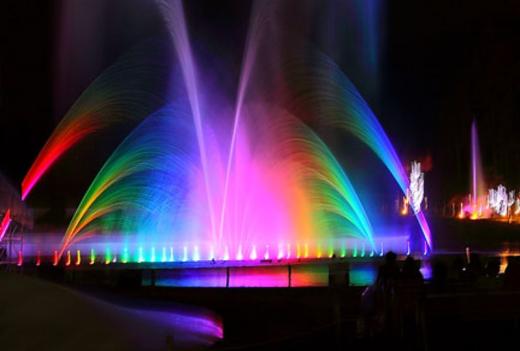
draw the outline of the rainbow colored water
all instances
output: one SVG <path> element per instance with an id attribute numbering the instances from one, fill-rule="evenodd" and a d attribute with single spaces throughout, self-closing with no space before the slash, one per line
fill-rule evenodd
<path id="1" fill-rule="evenodd" d="M 248 37 L 236 97 L 213 88 L 198 65 L 191 46 L 181 1 L 157 1 L 177 56 L 177 80 L 173 81 L 161 108 L 149 114 L 151 104 L 144 89 L 136 86 L 129 90 L 110 79 L 100 78 L 74 106 L 54 132 L 21 185 L 26 198 L 38 181 L 64 153 L 91 134 L 129 120 L 141 121 L 108 158 L 81 200 L 60 244 L 54 247 L 53 261 L 64 259 L 66 263 L 96 262 L 101 256 L 103 262 L 177 262 L 211 260 L 244 260 L 374 256 L 391 249 L 404 252 L 409 248 L 410 233 L 407 229 L 376 232 L 361 197 L 347 174 L 348 166 L 338 160 L 332 150 L 300 110 L 312 111 L 311 118 L 347 132 L 372 150 L 387 168 L 403 192 L 407 189 L 409 181 L 399 158 L 383 128 L 361 95 L 332 60 L 323 55 L 313 55 L 311 62 L 294 61 L 282 77 L 277 76 L 271 91 L 287 90 L 278 98 L 267 93 L 264 70 L 260 69 L 261 35 L 264 14 L 254 16 Z M 431 237 L 424 213 L 418 212 L 417 218 L 426 246 L 431 249 Z M 111 94 L 96 94 L 107 88 Z"/>

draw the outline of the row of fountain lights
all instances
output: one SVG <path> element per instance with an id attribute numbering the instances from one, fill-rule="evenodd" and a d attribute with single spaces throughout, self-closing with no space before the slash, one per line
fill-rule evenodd
<path id="1" fill-rule="evenodd" d="M 409 205 L 415 214 L 421 211 L 422 202 L 427 209 L 427 201 L 424 196 L 424 174 L 421 170 L 421 163 L 414 161 L 411 164 L 410 182 L 406 196 L 403 200 L 403 206 L 400 212 L 403 215 L 407 215 Z M 10 210 L 7 210 L 0 224 L 0 241 L 1 241 L 11 221 Z M 279 248 L 277 258 L 279 260 L 284 259 L 291 259 L 290 247 L 288 244 L 287 251 L 287 255 L 284 255 L 283 248 Z M 300 254 L 300 247 L 297 247 L 296 259 L 305 258 L 309 258 L 309 250 L 308 245 L 305 245 L 303 255 Z M 170 248 L 170 257 L 168 261 L 166 258 L 166 248 L 163 248 L 161 262 L 174 262 L 173 248 Z M 193 252 L 192 261 L 196 262 L 200 261 L 199 248 L 195 246 Z M 105 264 L 109 264 L 112 262 L 117 262 L 117 256 L 111 257 L 109 250 L 105 257 Z M 70 266 L 72 261 L 71 252 L 67 250 L 65 261 L 65 266 Z M 253 247 L 249 258 L 253 261 L 258 259 L 256 247 Z M 58 252 L 54 250 L 53 259 L 53 265 L 57 266 L 60 259 Z M 81 252 L 77 249 L 75 262 L 76 266 L 81 264 Z M 93 248 L 90 253 L 90 259 L 89 264 L 95 264 L 96 258 Z M 17 265 L 23 265 L 23 255 L 20 249 L 18 253 Z M 188 249 L 184 246 L 184 254 L 181 262 L 188 262 Z M 137 260 L 138 263 L 145 262 L 141 247 Z M 242 261 L 244 258 L 240 248 L 235 260 Z M 121 262 L 125 263 L 129 262 L 128 253 L 124 253 Z M 149 262 L 155 262 L 155 250 L 153 247 Z M 264 255 L 264 260 L 269 260 L 269 247 L 267 246 Z M 230 259 L 227 249 L 221 260 L 226 261 Z M 365 245 L 363 242 L 360 257 L 365 257 Z M 358 254 L 357 247 L 354 247 L 352 256 L 357 258 Z M 41 257 L 39 253 L 36 260 L 37 267 L 41 264 Z M 346 257 L 346 247 L 341 253 L 341 258 Z M 319 249 L 315 258 L 322 258 L 322 254 Z M 381 248 L 379 255 L 384 255 L 383 243 L 381 243 Z M 376 256 L 375 250 L 371 250 L 369 257 Z M 410 245 L 408 241 L 407 248 L 407 255 L 410 254 Z M 215 260 L 214 255 L 211 253 L 210 261 Z M 334 252 L 329 252 L 330 259 L 334 256 Z M 426 243 L 424 253 L 427 254 Z M 520 209 L 520 201 L 518 205 Z M 503 193 L 498 193 L 499 196 Z M 499 185 L 499 191 L 501 190 Z"/>
<path id="2" fill-rule="evenodd" d="M 125 248 L 119 261 L 117 255 L 112 255 L 110 249 L 105 250 L 104 258 L 99 260 L 94 249 L 90 249 L 88 256 L 88 264 L 103 263 L 107 265 L 113 263 L 162 263 L 185 262 L 198 262 L 202 261 L 198 246 L 194 246 L 192 251 L 191 260 L 189 256 L 188 247 L 184 245 L 182 258 L 179 260 L 175 260 L 174 251 L 173 247 L 168 248 L 162 247 L 160 260 L 157 259 L 157 253 L 155 247 L 151 247 L 149 259 L 146 261 L 143 247 L 139 247 L 134 261 L 131 260 L 129 250 Z M 280 246 L 276 258 L 278 261 L 295 259 L 297 260 L 306 259 L 321 259 L 323 258 L 332 259 L 336 257 L 335 252 L 331 250 L 324 256 L 320 249 L 313 258 L 309 253 L 309 249 L 308 244 L 304 246 L 303 255 L 298 249 L 294 258 L 291 254 L 289 245 L 286 253 Z M 350 257 L 357 258 L 383 256 L 385 252 L 383 242 L 381 242 L 379 253 L 372 249 L 367 253 L 364 241 L 359 250 L 356 243 L 352 249 Z M 69 250 L 64 254 L 63 262 L 65 266 L 80 266 L 83 261 L 81 250 L 77 249 L 74 254 Z M 52 254 L 52 266 L 58 266 L 62 260 L 57 250 Z M 249 257 L 249 261 L 256 261 L 259 259 L 256 248 L 254 246 Z M 21 250 L 18 250 L 17 265 L 22 266 L 24 262 L 24 258 Z M 267 245 L 262 259 L 264 262 L 271 260 L 269 249 Z M 35 263 L 36 266 L 40 266 L 42 262 L 41 252 L 37 252 Z M 348 248 L 344 247 L 341 251 L 339 257 L 345 259 L 348 255 Z M 235 261 L 245 261 L 244 256 L 240 250 L 235 257 Z M 226 249 L 226 252 L 220 260 L 224 262 L 231 261 Z M 406 255 L 410 255 L 411 251 L 410 242 L 407 240 Z M 211 254 L 206 262 L 215 262 L 216 258 Z M 428 248 L 425 243 L 424 248 L 423 255 L 428 255 Z"/>

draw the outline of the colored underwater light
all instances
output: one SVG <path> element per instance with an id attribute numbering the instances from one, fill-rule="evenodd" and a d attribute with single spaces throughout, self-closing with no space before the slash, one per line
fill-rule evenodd
<path id="1" fill-rule="evenodd" d="M 243 260 L 244 256 L 243 258 L 242 246 L 240 244 L 237 251 L 236 260 L 240 261 Z"/>
<path id="2" fill-rule="evenodd" d="M 283 259 L 284 255 L 283 246 L 284 245 L 280 243 L 278 248 L 278 252 L 277 259 L 279 260 Z"/>
<path id="3" fill-rule="evenodd" d="M 17 262 L 17 266 L 22 266 L 23 264 L 23 254 L 21 250 L 19 250 L 18 253 Z"/>
<path id="4" fill-rule="evenodd" d="M 105 253 L 105 264 L 107 265 L 111 263 L 112 261 L 112 257 L 111 252 L 109 248 L 106 248 Z"/>
<path id="5" fill-rule="evenodd" d="M 183 251 L 182 262 L 187 262 L 188 260 L 188 248 L 185 244 L 183 247 Z"/>
<path id="6" fill-rule="evenodd" d="M 124 265 L 125 264 L 129 262 L 129 252 L 127 247 L 126 246 L 123 250 L 123 253 L 121 259 L 121 261 Z"/>
<path id="7" fill-rule="evenodd" d="M 58 251 L 55 250 L 53 253 L 53 260 L 52 264 L 53 266 L 57 266 L 59 262 L 59 258 Z"/>
<path id="8" fill-rule="evenodd" d="M 238 247 L 239 251 L 231 252 L 225 245 L 221 250 L 222 254 L 217 260 L 234 262 L 239 261 L 255 262 L 259 258 L 270 261 L 293 260 L 302 260 L 303 256 L 297 257 L 297 248 L 300 247 L 300 255 L 307 246 L 310 253 L 308 259 L 321 259 L 325 260 L 349 257 L 375 257 L 384 254 L 384 246 L 388 243 L 384 240 L 377 240 L 378 250 L 372 250 L 371 245 L 362 240 L 342 240 L 338 242 L 331 241 L 326 243 L 322 241 L 306 243 L 279 243 L 274 250 L 270 245 L 264 245 L 259 255 L 257 244 Z M 178 262 L 210 262 L 207 258 L 211 249 L 210 245 L 205 247 L 196 242 L 192 242 L 181 246 L 169 246 L 158 244 L 151 246 L 136 246 L 134 251 L 127 245 L 116 246 L 112 243 L 104 245 L 103 247 L 97 246 L 103 253 L 100 261 L 96 259 L 96 251 L 92 248 L 88 249 L 88 254 L 84 253 L 77 247 L 72 250 L 67 250 L 60 258 L 59 251 L 54 251 L 55 259 L 58 263 L 62 259 L 65 266 L 81 265 L 82 262 L 89 265 L 97 263 L 109 264 L 118 262 L 124 264 L 132 262 L 139 263 L 175 262 L 175 253 L 179 250 Z M 408 247 L 408 241 L 403 238 L 394 243 L 392 238 L 389 245 L 404 255 Z M 398 243 L 402 251 L 395 248 Z M 423 254 L 423 246 L 418 254 Z M 420 245 L 426 245 L 421 240 Z M 410 240 L 410 247 L 414 244 Z M 41 251 L 37 251 L 38 256 Z"/>
<path id="9" fill-rule="evenodd" d="M 90 252 L 90 256 L 89 265 L 93 265 L 95 262 L 96 258 L 94 249 L 91 249 Z"/>
<path id="10" fill-rule="evenodd" d="M 344 243 L 341 247 L 340 253 L 340 257 L 343 258 L 345 258 L 347 253 L 347 250 L 345 245 Z"/>
<path id="11" fill-rule="evenodd" d="M 465 217 L 464 209 L 464 205 L 461 201 L 460 205 L 460 209 L 458 214 L 458 218 L 460 219 L 464 219 Z"/>
<path id="12" fill-rule="evenodd" d="M 331 245 L 329 245 L 328 256 L 329 258 L 333 258 L 335 254 L 334 251 L 334 247 Z"/>
<path id="13" fill-rule="evenodd" d="M 138 251 L 138 257 L 137 262 L 140 263 L 144 262 L 145 261 L 144 256 L 144 251 L 142 246 L 139 246 Z"/>
<path id="14" fill-rule="evenodd" d="M 41 264 L 41 253 L 42 252 L 38 251 L 37 250 L 36 263 L 35 262 L 36 266 L 40 266 Z"/>
<path id="15" fill-rule="evenodd" d="M 252 260 L 257 260 L 257 252 L 256 245 L 253 245 L 252 248 L 250 256 L 251 261 Z"/>
<path id="16" fill-rule="evenodd" d="M 270 246 L 266 245 L 264 255 L 264 260 L 269 260 L 270 258 L 269 247 Z"/>
<path id="17" fill-rule="evenodd" d="M 65 263 L 66 266 L 70 266 L 71 262 L 71 253 L 69 249 L 66 254 L 66 258 Z"/>
<path id="18" fill-rule="evenodd" d="M 193 251 L 193 258 L 192 258 L 194 262 L 196 262 L 200 260 L 200 255 L 198 246 L 194 246 Z"/>
<path id="19" fill-rule="evenodd" d="M 81 265 L 81 253 L 79 249 L 77 250 L 76 251 L 76 258 L 75 265 L 77 266 Z"/>
<path id="20" fill-rule="evenodd" d="M 229 250 L 227 246 L 227 244 L 224 248 L 224 254 L 222 259 L 225 261 L 228 261 L 230 258 Z"/>
<path id="21" fill-rule="evenodd" d="M 163 246 L 162 248 L 161 261 L 162 263 L 163 261 L 163 263 L 167 261 L 167 258 L 166 247 Z"/>
<path id="22" fill-rule="evenodd" d="M 156 251 L 154 246 L 153 245 L 151 249 L 150 262 L 152 262 L 152 263 L 156 261 Z"/>

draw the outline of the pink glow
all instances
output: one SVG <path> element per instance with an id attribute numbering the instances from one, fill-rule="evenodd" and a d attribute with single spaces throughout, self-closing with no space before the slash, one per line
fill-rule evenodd
<path id="1" fill-rule="evenodd" d="M 17 266 L 22 266 L 23 264 L 23 255 L 21 250 L 18 251 Z"/>
<path id="2" fill-rule="evenodd" d="M 53 254 L 53 266 L 57 266 L 59 262 L 59 260 L 58 251 L 55 250 Z"/>
<path id="3" fill-rule="evenodd" d="M 229 287 L 288 287 L 288 272 L 286 266 L 281 266 L 279 267 L 242 267 L 232 268 L 230 274 Z"/>

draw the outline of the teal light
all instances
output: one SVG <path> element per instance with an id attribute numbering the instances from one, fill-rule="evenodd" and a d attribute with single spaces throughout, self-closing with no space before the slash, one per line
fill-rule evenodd
<path id="1" fill-rule="evenodd" d="M 155 262 L 156 260 L 156 251 L 154 246 L 153 245 L 151 249 L 150 262 Z"/>
<path id="2" fill-rule="evenodd" d="M 105 264 L 109 264 L 112 260 L 112 257 L 111 252 L 109 247 L 108 246 L 105 250 Z"/>
<path id="3" fill-rule="evenodd" d="M 182 261 L 185 262 L 188 260 L 188 250 L 187 246 L 184 246 L 183 249 L 183 254 Z"/>
<path id="4" fill-rule="evenodd" d="M 170 262 L 174 262 L 175 258 L 174 257 L 174 252 L 173 247 L 170 247 L 170 255 L 169 260 Z"/>
<path id="5" fill-rule="evenodd" d="M 138 258 L 137 262 L 140 263 L 144 262 L 144 257 L 143 248 L 141 245 L 138 249 Z"/>
<path id="6" fill-rule="evenodd" d="M 122 263 L 128 263 L 129 259 L 129 254 L 128 249 L 126 246 L 123 250 L 122 259 Z"/>
<path id="7" fill-rule="evenodd" d="M 162 249 L 161 262 L 166 262 L 167 260 L 166 247 L 163 246 Z"/>

